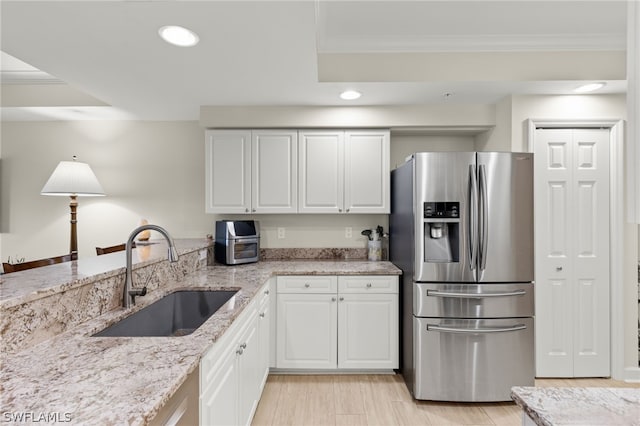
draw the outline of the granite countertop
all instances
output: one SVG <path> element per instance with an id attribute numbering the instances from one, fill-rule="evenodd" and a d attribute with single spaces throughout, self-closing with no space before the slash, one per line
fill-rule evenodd
<path id="1" fill-rule="evenodd" d="M 33 269 L 0 275 L 0 308 L 6 308 L 81 286 L 87 283 L 122 274 L 125 269 L 125 251 L 105 255 L 82 258 L 76 261 L 66 262 Z M 132 265 L 136 268 L 167 258 L 167 246 L 164 240 L 153 240 L 149 243 L 144 245 L 138 242 L 138 247 L 133 250 Z M 179 255 L 206 247 L 211 243 L 203 239 L 175 239 L 174 242 Z"/>
<path id="2" fill-rule="evenodd" d="M 345 261 L 269 261 L 237 266 L 216 265 L 203 267 L 177 281 L 167 281 L 162 288 L 137 299 L 138 305 L 130 310 L 116 309 L 20 352 L 4 356 L 2 362 L 0 389 L 2 404 L 2 421 L 9 421 L 11 413 L 57 414 L 63 422 L 67 415 L 73 424 L 145 424 L 152 419 L 192 372 L 198 367 L 201 357 L 226 330 L 271 276 L 303 274 L 322 275 L 398 275 L 402 272 L 389 262 Z M 96 332 L 173 291 L 184 288 L 238 290 L 235 296 L 191 335 L 179 337 L 90 337 Z"/>
<path id="3" fill-rule="evenodd" d="M 640 388 L 614 388 L 592 387 L 583 388 L 567 387 L 514 387 L 511 394 L 513 399 L 538 426 L 555 426 L 574 425 L 589 426 L 620 425 L 636 426 L 640 425 Z"/>

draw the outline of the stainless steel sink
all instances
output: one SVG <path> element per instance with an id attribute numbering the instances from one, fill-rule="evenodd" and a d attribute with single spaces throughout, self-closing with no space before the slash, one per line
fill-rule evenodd
<path id="1" fill-rule="evenodd" d="M 154 336 L 184 336 L 192 333 L 237 293 L 237 291 L 190 290 L 177 291 L 168 295 L 148 306 L 93 335 L 95 337 L 131 337 Z"/>

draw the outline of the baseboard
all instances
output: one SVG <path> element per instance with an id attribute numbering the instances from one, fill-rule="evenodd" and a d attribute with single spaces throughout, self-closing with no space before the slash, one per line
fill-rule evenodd
<path id="1" fill-rule="evenodd" d="M 630 383 L 640 383 L 640 367 L 628 367 L 624 369 L 624 381 Z"/>

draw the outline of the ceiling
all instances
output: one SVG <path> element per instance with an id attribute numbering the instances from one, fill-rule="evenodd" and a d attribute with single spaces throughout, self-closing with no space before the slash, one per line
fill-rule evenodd
<path id="1" fill-rule="evenodd" d="M 2 64 L 2 120 L 93 119 L 198 120 L 201 106 L 277 105 L 409 105 L 446 103 L 491 104 L 510 94 L 570 94 L 581 82 L 605 81 L 609 84 L 599 93 L 625 93 L 626 87 L 624 60 L 626 39 L 626 1 L 455 1 L 238 1 L 6 1 L 0 2 Z M 159 27 L 171 24 L 186 26 L 198 34 L 201 42 L 195 47 L 181 48 L 164 43 L 158 36 Z M 359 100 L 344 102 L 337 97 L 343 89 L 356 89 L 364 94 Z"/>

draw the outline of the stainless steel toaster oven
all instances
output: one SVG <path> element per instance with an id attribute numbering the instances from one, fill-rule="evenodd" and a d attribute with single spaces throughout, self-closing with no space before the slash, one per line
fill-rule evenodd
<path id="1" fill-rule="evenodd" d="M 214 253 L 216 261 L 229 265 L 257 262 L 259 260 L 260 244 L 259 222 L 251 220 L 222 220 L 216 221 L 215 234 L 215 240 Z"/>

